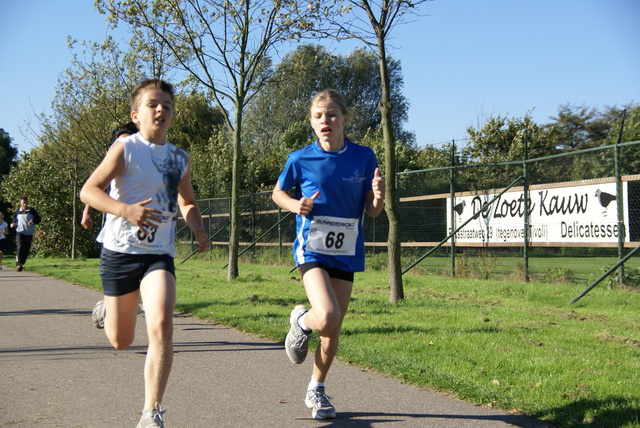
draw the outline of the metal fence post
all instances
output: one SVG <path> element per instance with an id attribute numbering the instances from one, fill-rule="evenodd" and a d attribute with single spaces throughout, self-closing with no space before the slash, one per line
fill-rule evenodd
<path id="1" fill-rule="evenodd" d="M 455 213 L 454 209 L 455 203 L 455 175 L 454 171 L 455 163 L 455 140 L 452 140 L 450 167 L 449 172 L 450 170 L 450 223 L 453 229 L 455 222 Z M 450 257 L 451 277 L 455 279 L 455 265 L 456 261 L 455 254 L 455 234 L 451 236 L 450 245 Z"/>
<path id="2" fill-rule="evenodd" d="M 528 161 L 528 147 L 529 133 L 525 131 L 524 146 L 524 155 L 523 170 L 524 182 L 523 186 L 524 204 L 525 207 L 524 211 L 523 256 L 523 268 L 524 282 L 529 282 L 529 225 L 530 221 L 529 214 L 530 205 L 529 198 L 529 184 Z"/>
<path id="3" fill-rule="evenodd" d="M 626 110 L 623 110 L 622 119 L 619 135 L 615 145 L 615 168 L 617 212 L 618 234 L 618 259 L 621 260 L 624 258 L 624 246 L 626 235 L 626 230 L 624 220 L 623 191 L 622 187 L 621 174 L 620 144 L 622 141 L 624 127 L 624 123 L 626 115 Z M 624 264 L 621 264 L 619 268 L 619 283 L 626 283 Z"/>
<path id="4" fill-rule="evenodd" d="M 278 235 L 279 257 L 282 258 L 283 254 L 282 255 L 283 248 L 282 231 L 281 222 L 281 218 L 282 212 L 280 207 L 278 205 Z"/>
<path id="5" fill-rule="evenodd" d="M 256 208 L 255 193 L 252 193 L 251 196 L 251 241 L 255 241 L 256 231 Z M 252 253 L 255 257 L 255 247 L 253 247 L 252 249 Z"/>

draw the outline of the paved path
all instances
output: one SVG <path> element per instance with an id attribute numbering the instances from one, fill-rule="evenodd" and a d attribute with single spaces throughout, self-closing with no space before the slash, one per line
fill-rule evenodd
<path id="1" fill-rule="evenodd" d="M 281 344 L 274 343 L 215 324 L 175 314 L 175 352 L 174 365 L 165 399 L 167 426 L 172 428 L 253 427 L 386 427 L 532 427 L 543 426 L 526 418 L 504 414 L 400 383 L 395 379 L 337 362 L 333 365 L 328 391 L 338 412 L 337 419 L 329 421 L 314 421 L 303 402 L 303 394 L 311 372 L 311 358 L 300 367 L 289 363 Z M 125 351 L 117 351 L 110 347 L 104 332 L 92 327 L 91 308 L 102 295 L 95 291 L 43 276 L 4 268 L 0 273 L 0 426 L 19 427 L 135 427 L 143 399 L 142 371 L 147 340 L 141 315 L 134 345 Z"/>

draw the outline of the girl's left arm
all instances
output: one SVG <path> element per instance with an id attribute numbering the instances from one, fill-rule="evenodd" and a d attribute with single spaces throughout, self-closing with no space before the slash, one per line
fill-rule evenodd
<path id="1" fill-rule="evenodd" d="M 376 217 L 380 214 L 384 206 L 385 189 L 386 189 L 384 180 L 381 175 L 379 167 L 374 170 L 374 177 L 372 181 L 372 190 L 367 193 L 365 205 L 365 210 L 369 216 Z"/>

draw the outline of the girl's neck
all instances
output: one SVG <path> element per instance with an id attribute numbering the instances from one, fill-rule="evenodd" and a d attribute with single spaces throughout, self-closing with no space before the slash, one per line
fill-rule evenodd
<path id="1" fill-rule="evenodd" d="M 318 145 L 325 151 L 338 151 L 344 148 L 345 143 L 344 138 L 340 138 L 338 141 L 318 140 Z"/>

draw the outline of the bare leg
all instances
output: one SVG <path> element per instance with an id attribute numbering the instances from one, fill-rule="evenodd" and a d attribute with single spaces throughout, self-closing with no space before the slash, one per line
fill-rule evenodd
<path id="1" fill-rule="evenodd" d="M 107 337 L 112 345 L 119 350 L 123 350 L 129 347 L 133 342 L 135 335 L 135 331 L 139 291 L 135 291 L 122 296 L 104 296 L 105 310 L 105 314 L 104 327 Z"/>
<path id="2" fill-rule="evenodd" d="M 327 272 L 319 268 L 308 271 L 303 277 L 307 295 L 311 304 L 311 308 L 305 317 L 305 323 L 308 328 L 319 331 L 320 343 L 316 350 L 313 372 L 313 379 L 318 382 L 324 382 L 338 350 L 340 333 L 343 320 L 348 308 L 353 286 L 353 282 L 329 278 Z"/>
<path id="3" fill-rule="evenodd" d="M 145 313 L 149 343 L 144 371 L 145 383 L 145 400 L 144 409 L 153 409 L 156 403 L 161 403 L 167 384 L 173 361 L 173 314 L 176 298 L 176 286 L 175 277 L 169 272 L 162 270 L 157 270 L 148 274 L 141 283 L 141 290 Z"/>

